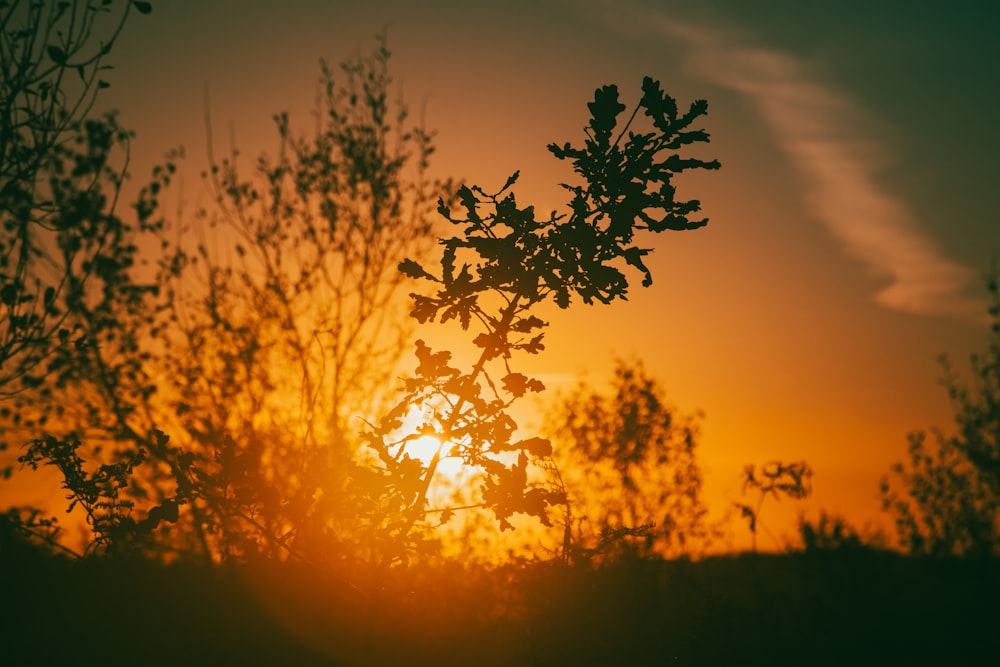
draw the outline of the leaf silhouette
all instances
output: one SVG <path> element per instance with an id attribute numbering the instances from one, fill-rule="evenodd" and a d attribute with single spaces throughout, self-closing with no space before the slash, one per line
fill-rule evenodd
<path id="1" fill-rule="evenodd" d="M 587 103 L 592 115 L 590 125 L 595 132 L 595 137 L 601 145 L 607 145 L 610 135 L 616 124 L 617 116 L 627 108 L 620 102 L 618 89 L 616 85 L 607 85 L 595 91 L 595 102 Z"/>
<path id="2" fill-rule="evenodd" d="M 398 268 L 400 272 L 409 277 L 416 279 L 428 279 L 436 281 L 438 280 L 432 275 L 425 271 L 421 265 L 415 261 L 408 258 L 398 264 Z"/>
<path id="3" fill-rule="evenodd" d="M 49 45 L 46 50 L 48 55 L 57 65 L 64 66 L 67 62 L 67 54 L 59 46 Z"/>
<path id="4" fill-rule="evenodd" d="M 527 451 L 536 457 L 543 458 L 550 456 L 552 453 L 552 445 L 550 440 L 540 437 L 533 437 L 511 444 L 510 449 L 521 449 Z"/>
<path id="5" fill-rule="evenodd" d="M 645 112 L 652 120 L 656 128 L 665 133 L 669 131 L 677 116 L 677 106 L 675 100 L 663 91 L 659 82 L 647 76 L 642 83 L 643 96 L 640 104 L 645 108 Z"/>

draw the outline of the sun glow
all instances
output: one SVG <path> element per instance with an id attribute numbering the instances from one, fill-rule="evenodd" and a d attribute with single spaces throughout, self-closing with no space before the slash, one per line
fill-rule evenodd
<path id="1" fill-rule="evenodd" d="M 437 463 L 426 494 L 424 509 L 425 526 L 440 544 L 443 555 L 461 560 L 497 564 L 513 557 L 528 556 L 537 552 L 540 547 L 548 554 L 558 547 L 558 542 L 553 541 L 550 528 L 540 525 L 535 519 L 516 513 L 508 518 L 517 530 L 501 530 L 493 511 L 484 504 L 482 483 L 486 474 L 483 468 L 463 461 L 459 454 L 464 444 L 460 441 L 442 441 L 439 414 L 431 407 L 411 407 L 392 439 L 403 449 L 401 454 L 420 462 L 426 471 L 437 456 Z M 504 451 L 488 457 L 509 466 L 516 460 L 517 452 Z M 557 539 L 562 539 L 562 532 L 558 532 Z M 540 472 L 533 469 L 532 475 Z"/>
<path id="2" fill-rule="evenodd" d="M 430 466 L 436 456 L 438 459 L 428 497 L 431 502 L 452 500 L 458 491 L 467 484 L 475 473 L 475 468 L 464 464 L 460 457 L 453 453 L 454 443 L 445 441 L 433 434 L 423 434 L 409 439 L 403 446 L 404 454 L 418 460 L 425 466 Z M 427 431 L 431 422 L 430 415 L 413 406 L 404 420 L 402 428 L 403 432 L 416 434 Z"/>
<path id="3" fill-rule="evenodd" d="M 411 457 L 420 460 L 425 466 L 430 465 L 436 455 L 439 459 L 434 475 L 449 479 L 460 475 L 465 468 L 459 457 L 450 454 L 453 443 L 445 442 L 433 435 L 422 435 L 408 442 L 404 447 L 405 453 Z"/>

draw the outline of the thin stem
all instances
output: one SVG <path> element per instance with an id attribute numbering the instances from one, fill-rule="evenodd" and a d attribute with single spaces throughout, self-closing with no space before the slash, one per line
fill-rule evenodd
<path id="1" fill-rule="evenodd" d="M 441 460 L 445 443 L 441 443 L 438 447 L 427 468 L 422 485 L 407 514 L 407 519 L 401 534 L 401 538 L 407 536 L 418 518 L 423 514 L 422 507 L 426 502 L 429 489 L 434 475 Z M 505 335 L 509 332 L 509 328 L 518 309 L 518 305 L 521 295 L 516 294 L 504 311 L 503 316 L 494 330 L 494 334 L 501 332 Z M 460 396 L 450 413 L 449 419 L 445 427 L 445 435 L 450 434 L 461 414 L 461 409 L 467 401 L 466 396 Z M 483 371 L 486 363 L 490 357 L 491 349 L 487 347 L 482 352 L 470 374 L 470 381 L 474 382 Z"/>

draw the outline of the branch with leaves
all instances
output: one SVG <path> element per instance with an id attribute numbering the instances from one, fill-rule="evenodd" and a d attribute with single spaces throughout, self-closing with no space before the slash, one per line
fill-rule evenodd
<path id="1" fill-rule="evenodd" d="M 113 228 L 102 242 L 99 222 L 112 216 L 125 169 L 112 167 L 107 157 L 111 147 L 124 147 L 126 166 L 128 134 L 118 128 L 113 118 L 89 119 L 98 92 L 110 85 L 102 77 L 110 67 L 105 61 L 133 9 L 145 15 L 153 10 L 149 2 L 51 2 L 14 0 L 0 4 L 0 366 L 0 395 L 9 395 L 38 384 L 38 371 L 60 337 L 72 333 L 64 327 L 67 307 L 60 301 L 77 297 L 82 284 L 96 274 L 115 271 L 108 260 L 118 249 Z M 110 197 L 101 192 L 100 181 L 114 183 Z M 87 145 L 84 151 L 76 150 L 72 141 Z"/>
<path id="2" fill-rule="evenodd" d="M 47 382 L 26 392 L 0 415 L 0 424 L 16 421 L 19 439 L 34 442 L 40 429 L 55 436 L 60 447 L 34 447 L 39 462 L 67 450 L 91 469 L 145 452 L 120 493 L 133 501 L 133 525 L 144 525 L 146 513 L 173 502 L 180 508 L 178 521 L 157 523 L 153 556 L 182 552 L 218 561 L 262 554 L 281 559 L 309 554 L 320 561 L 355 557 L 354 500 L 349 485 L 362 473 L 355 461 L 357 416 L 374 415 L 415 327 L 406 315 L 412 281 L 395 268 L 407 256 L 423 257 L 434 244 L 435 196 L 451 186 L 425 177 L 433 135 L 410 121 L 404 100 L 391 94 L 390 53 L 381 37 L 372 56 L 357 55 L 334 69 L 322 64 L 316 133 L 297 133 L 284 113 L 274 116 L 280 148 L 277 157 L 262 156 L 244 171 L 235 153 L 212 164 L 203 178 L 216 197 L 215 205 L 195 212 L 195 229 L 163 212 L 162 202 L 178 169 L 175 151 L 158 167 L 136 203 L 137 224 L 130 227 L 112 215 L 101 218 L 106 240 L 125 243 L 131 252 L 102 260 L 120 280 L 106 291 L 96 279 L 82 287 L 72 317 L 71 336 L 50 355 Z M 159 269 L 151 286 L 126 281 L 141 260 L 136 248 L 160 248 L 147 259 Z M 75 180 L 66 184 L 67 195 L 99 197 L 116 185 L 105 177 L 89 189 Z M 91 223 L 67 226 L 85 236 L 78 245 L 89 250 Z M 76 476 L 68 488 L 82 488 Z M 80 208 L 66 205 L 67 216 Z"/>
<path id="3" fill-rule="evenodd" d="M 628 267 L 642 272 L 644 287 L 653 281 L 643 259 L 652 249 L 638 245 L 638 234 L 697 229 L 708 221 L 689 217 L 701 209 L 698 200 L 677 201 L 672 177 L 690 169 L 718 169 L 719 162 L 680 156 L 677 151 L 691 144 L 708 141 L 708 133 L 691 125 L 708 110 L 705 101 L 694 102 L 686 113 L 679 114 L 676 102 L 663 92 L 659 83 L 647 77 L 642 84 L 642 96 L 629 119 L 619 128 L 619 117 L 626 109 L 615 85 L 597 89 L 583 147 L 549 145 L 549 150 L 557 159 L 568 160 L 583 183 L 562 185 L 571 194 L 568 214 L 539 219 L 531 206 L 520 208 L 511 189 L 520 174 L 514 173 L 496 194 L 474 185 L 458 189 L 458 211 L 440 202 L 439 211 L 459 232 L 440 241 L 443 248 L 438 269 L 434 273 L 412 259 L 399 264 L 401 272 L 434 285 L 432 294 L 414 294 L 411 314 L 419 323 L 457 321 L 471 336 L 478 359 L 464 372 L 451 364 L 451 351 L 433 351 L 422 341 L 416 342 L 417 367 L 414 376 L 406 379 L 400 400 L 366 436 L 379 462 L 379 485 L 372 491 L 373 521 L 386 544 L 393 544 L 393 557 L 400 556 L 426 511 L 428 491 L 442 457 L 451 456 L 484 472 L 479 492 L 503 529 L 511 529 L 510 517 L 515 514 L 533 516 L 548 526 L 547 507 L 564 502 L 564 495 L 530 479 L 528 464 L 551 454 L 551 443 L 538 437 L 515 440 L 516 423 L 507 410 L 516 399 L 544 389 L 542 382 L 515 370 L 510 363 L 515 353 L 537 354 L 542 351 L 545 323 L 536 313 L 539 306 L 550 300 L 565 309 L 576 296 L 586 305 L 628 298 Z M 442 443 L 427 465 L 407 454 L 406 443 L 417 435 L 432 435 Z M 416 407 L 425 417 L 414 432 L 401 432 L 405 416 Z M 652 124 L 646 133 L 633 130 L 640 109 Z"/>

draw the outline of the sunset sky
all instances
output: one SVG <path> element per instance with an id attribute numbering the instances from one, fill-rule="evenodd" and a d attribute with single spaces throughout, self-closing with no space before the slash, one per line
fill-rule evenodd
<path id="1" fill-rule="evenodd" d="M 681 179 L 680 196 L 700 198 L 711 223 L 704 229 L 652 239 L 653 286 L 642 290 L 637 279 L 628 303 L 551 312 L 547 351 L 531 366 L 555 389 L 584 375 L 597 384 L 607 377 L 615 356 L 642 359 L 682 411 L 705 411 L 701 449 L 710 508 L 718 515 L 739 496 L 743 464 L 805 459 L 815 470 L 813 498 L 764 510 L 763 520 L 777 536 L 790 533 L 795 510 L 839 512 L 859 527 L 884 522 L 877 500 L 878 479 L 906 452 L 906 432 L 937 425 L 949 430 L 951 413 L 936 357 L 947 352 L 964 369 L 969 353 L 986 345 L 984 275 L 1000 247 L 1000 195 L 993 162 L 1000 153 L 999 10 L 986 3 L 845 0 L 837 3 L 670 1 L 339 2 L 331 0 L 156 0 L 151 16 L 134 15 L 114 51 L 101 106 L 120 109 L 122 123 L 136 131 L 133 178 L 138 184 L 166 151 L 182 144 L 187 153 L 179 195 L 193 203 L 203 196 L 198 176 L 205 161 L 204 99 L 208 93 L 217 149 L 228 150 L 231 136 L 246 156 L 277 147 L 270 115 L 287 110 L 295 127 L 310 129 L 319 57 L 335 63 L 374 46 L 373 36 L 387 27 L 393 72 L 416 116 L 438 131 L 434 171 L 494 190 L 519 168 L 518 201 L 548 212 L 565 204 L 558 183 L 573 176 L 544 149 L 549 142 L 579 142 L 595 87 L 615 82 L 631 105 L 646 74 L 658 80 L 684 106 L 696 98 L 708 99 L 711 140 L 697 155 L 722 161 L 722 170 Z"/>

